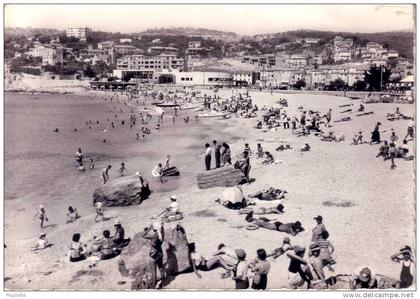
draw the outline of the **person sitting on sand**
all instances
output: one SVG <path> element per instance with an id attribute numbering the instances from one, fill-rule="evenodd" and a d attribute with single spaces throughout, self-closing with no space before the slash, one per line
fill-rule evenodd
<path id="1" fill-rule="evenodd" d="M 88 254 L 87 245 L 83 244 L 80 242 L 81 234 L 79 233 L 74 233 L 72 237 L 72 242 L 70 246 L 69 257 L 69 261 L 72 262 L 76 262 L 80 261 L 85 260 Z"/>
<path id="2" fill-rule="evenodd" d="M 362 132 L 361 130 L 358 134 L 355 134 L 354 138 L 353 136 L 353 140 L 352 145 L 357 145 L 359 142 L 360 140 L 360 144 L 363 144 L 363 137 Z"/>
<path id="3" fill-rule="evenodd" d="M 109 179 L 109 175 L 108 173 L 109 171 L 112 167 L 113 166 L 109 165 L 107 167 L 102 170 L 101 177 L 103 181 L 103 184 L 106 184 Z"/>
<path id="4" fill-rule="evenodd" d="M 306 142 L 305 142 L 304 146 L 302 146 L 301 151 L 303 152 L 308 151 L 312 150 L 311 149 L 310 145 Z"/>
<path id="5" fill-rule="evenodd" d="M 284 207 L 281 203 L 274 207 L 268 207 L 270 208 L 263 207 L 259 207 L 254 209 L 250 208 L 245 208 L 239 211 L 238 210 L 238 214 L 247 214 L 251 212 L 256 215 L 278 214 L 283 214 L 284 212 Z"/>
<path id="6" fill-rule="evenodd" d="M 405 246 L 404 248 L 400 249 L 401 250 L 397 253 L 391 256 L 391 260 L 398 263 L 402 263 L 402 267 L 400 275 L 400 280 L 399 284 L 400 288 L 408 288 L 412 285 L 413 281 L 413 275 L 411 272 L 411 265 L 415 263 L 412 257 L 412 251 L 410 246 Z"/>
<path id="7" fill-rule="evenodd" d="M 35 219 L 36 217 L 40 222 L 40 227 L 43 228 L 44 226 L 44 221 L 47 221 L 48 223 L 48 217 L 47 217 L 45 209 L 43 205 L 41 205 L 40 204 L 39 209 L 35 215 Z"/>
<path id="8" fill-rule="evenodd" d="M 84 166 L 83 165 L 82 163 L 78 168 L 78 171 L 81 172 L 85 172 L 86 170 Z"/>
<path id="9" fill-rule="evenodd" d="M 265 189 L 264 189 L 261 191 L 251 194 L 248 195 L 248 197 L 252 198 L 256 198 L 260 200 L 270 201 L 275 200 L 279 200 L 284 198 L 286 193 L 289 193 L 285 190 L 284 190 L 277 188 L 269 187 L 271 188 Z"/>
<path id="10" fill-rule="evenodd" d="M 303 258 L 305 253 L 305 249 L 299 246 L 295 246 L 292 252 L 290 251 L 285 254 L 290 258 L 290 262 L 288 270 L 288 284 L 291 289 L 296 289 L 302 286 L 306 281 L 307 285 L 307 289 L 311 289 L 311 281 L 313 280 L 313 276 L 308 265 L 308 262 Z"/>
<path id="11" fill-rule="evenodd" d="M 361 103 L 358 109 L 358 112 L 363 112 L 364 111 L 364 107 Z"/>
<path id="12" fill-rule="evenodd" d="M 258 143 L 257 146 L 257 158 L 262 158 L 264 154 L 263 148 L 262 147 L 260 143 Z"/>
<path id="13" fill-rule="evenodd" d="M 222 243 L 218 245 L 218 247 L 217 251 L 213 253 L 213 256 L 220 256 L 228 266 L 234 267 L 238 262 L 238 258 L 236 254 L 234 249 L 225 245 L 226 244 Z M 225 274 L 222 274 L 222 278 L 225 278 L 231 275 L 231 271 L 227 270 Z"/>
<path id="14" fill-rule="evenodd" d="M 125 165 L 125 164 L 126 163 L 122 162 L 120 167 L 119 172 L 121 176 L 124 176 L 124 171 L 126 170 Z"/>
<path id="15" fill-rule="evenodd" d="M 47 239 L 46 238 L 46 233 L 40 233 L 39 237 L 36 244 L 32 247 L 31 248 L 32 251 L 35 251 L 45 249 L 49 247 L 50 245 Z"/>
<path id="16" fill-rule="evenodd" d="M 412 119 L 409 124 L 407 128 L 407 133 L 405 137 L 404 138 L 405 141 L 409 136 L 412 140 L 414 137 L 414 122 Z"/>
<path id="17" fill-rule="evenodd" d="M 293 235 L 291 236 L 295 236 L 300 232 L 304 231 L 304 229 L 301 225 L 301 221 L 297 221 L 293 223 L 283 223 L 278 221 L 274 221 L 263 217 L 256 219 L 253 218 L 253 214 L 251 211 L 246 217 L 246 222 L 251 222 L 258 227 L 266 228 L 266 229 L 278 231 L 287 233 Z"/>
<path id="18" fill-rule="evenodd" d="M 68 209 L 67 215 L 67 219 L 66 223 L 72 223 L 77 219 L 81 217 L 78 214 L 77 209 L 72 207 L 73 206 L 69 206 Z"/>
<path id="19" fill-rule="evenodd" d="M 384 156 L 384 160 L 385 160 L 389 158 L 389 152 L 390 148 L 387 141 L 383 141 L 385 142 L 380 146 L 379 151 L 379 152 L 376 157 L 382 156 L 383 158 Z"/>
<path id="20" fill-rule="evenodd" d="M 116 249 L 120 249 L 127 246 L 129 243 L 131 238 L 125 239 L 125 231 L 120 222 L 117 218 L 114 222 L 115 231 L 113 239 L 114 245 L 118 248 Z"/>
<path id="21" fill-rule="evenodd" d="M 268 253 L 268 257 L 273 257 L 273 259 L 276 259 L 285 253 L 289 250 L 293 250 L 294 248 L 295 247 L 291 245 L 289 237 L 284 237 L 281 247 L 277 248 L 275 248 L 269 255 Z"/>
<path id="22" fill-rule="evenodd" d="M 190 243 L 188 245 L 191 256 L 191 263 L 194 273 L 196 274 L 198 278 L 202 277 L 200 273 L 197 271 L 210 271 L 220 267 L 228 271 L 234 270 L 232 269 L 235 267 L 227 265 L 223 258 L 222 259 L 219 255 L 213 257 L 208 260 L 206 259 L 196 251 L 196 248 L 195 243 Z"/>
<path id="23" fill-rule="evenodd" d="M 274 163 L 275 159 L 274 161 L 274 158 L 270 152 L 267 151 L 263 154 L 265 154 L 265 158 L 263 162 L 262 160 L 262 164 L 270 164 Z"/>
<path id="24" fill-rule="evenodd" d="M 357 269 L 356 270 L 349 281 L 349 286 L 350 290 L 359 289 L 376 289 L 378 286 L 378 284 L 375 273 L 368 267 L 361 267 Z"/>
<path id="25" fill-rule="evenodd" d="M 110 235 L 110 231 L 108 230 L 104 230 L 103 233 L 103 237 L 100 242 L 100 259 L 103 260 L 107 260 L 112 258 L 118 255 L 121 252 L 114 245 L 114 241 L 112 237 Z"/>
<path id="26" fill-rule="evenodd" d="M 283 151 L 289 149 L 291 149 L 291 145 L 287 143 L 285 144 L 281 144 L 274 150 L 279 151 Z"/>

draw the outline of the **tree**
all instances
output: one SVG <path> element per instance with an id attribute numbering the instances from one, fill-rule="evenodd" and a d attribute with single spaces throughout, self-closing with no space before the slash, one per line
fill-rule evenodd
<path id="1" fill-rule="evenodd" d="M 353 87 L 355 91 L 365 91 L 367 87 L 367 85 L 365 81 L 360 81 L 360 80 L 356 82 L 355 83 Z"/>
<path id="2" fill-rule="evenodd" d="M 306 85 L 306 84 L 305 80 L 301 79 L 300 79 L 292 86 L 295 88 L 300 90 L 301 89 L 305 87 Z"/>
<path id="3" fill-rule="evenodd" d="M 340 90 L 344 90 L 346 86 L 346 83 L 341 79 L 339 78 L 335 80 L 330 82 L 330 84 L 328 86 L 328 90 L 333 90 L 335 91 Z"/>
<path id="4" fill-rule="evenodd" d="M 368 87 L 369 92 L 370 91 L 379 91 L 382 89 L 381 84 L 383 86 L 389 82 L 389 78 L 391 73 L 386 67 L 382 66 L 373 66 L 367 71 L 365 71 L 365 81 Z M 382 71 L 382 76 L 381 74 Z"/>

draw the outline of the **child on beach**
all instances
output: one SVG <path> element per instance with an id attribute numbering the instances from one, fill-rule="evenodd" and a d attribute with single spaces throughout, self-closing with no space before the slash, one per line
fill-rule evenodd
<path id="1" fill-rule="evenodd" d="M 352 145 L 357 145 L 359 142 L 359 140 L 362 145 L 363 141 L 363 138 L 362 131 L 361 131 L 357 134 L 355 134 L 354 138 L 353 136 L 353 141 Z"/>
<path id="2" fill-rule="evenodd" d="M 89 167 L 90 169 L 94 169 L 95 165 L 95 163 L 93 159 L 91 157 L 90 159 L 90 163 Z"/>
<path id="3" fill-rule="evenodd" d="M 397 253 L 391 256 L 391 260 L 398 263 L 402 263 L 402 267 L 400 277 L 400 288 L 407 288 L 411 286 L 413 282 L 413 275 L 411 272 L 411 266 L 414 262 L 412 255 L 411 247 L 409 246 L 405 246 L 404 248 L 400 249 L 401 250 Z"/>
<path id="4" fill-rule="evenodd" d="M 104 220 L 104 211 L 102 202 L 97 202 L 95 205 L 96 211 L 95 222 L 98 222 L 98 218 L 99 216 L 101 222 L 102 221 Z"/>
<path id="5" fill-rule="evenodd" d="M 331 255 L 334 251 L 334 247 L 328 239 L 329 235 L 328 231 L 324 230 L 321 234 L 319 239 L 317 243 L 320 248 L 320 254 L 319 256 L 324 266 L 328 266 L 329 267 L 334 264 L 336 262 L 332 259 Z"/>
<path id="6" fill-rule="evenodd" d="M 40 205 L 39 208 L 38 212 L 35 214 L 35 218 L 38 218 L 40 222 L 40 227 L 43 228 L 44 226 L 44 221 L 47 221 L 48 223 L 48 217 L 46 215 L 45 209 L 43 205 Z"/>
<path id="7" fill-rule="evenodd" d="M 169 155 L 167 155 L 167 158 L 165 164 L 165 169 L 169 169 L 170 167 L 170 160 L 171 156 Z"/>
<path id="8" fill-rule="evenodd" d="M 125 165 L 124 161 L 123 163 L 122 161 L 121 166 L 119 170 L 120 175 L 123 176 L 124 176 L 124 171 L 126 170 Z"/>
<path id="9" fill-rule="evenodd" d="M 46 238 L 46 233 L 40 233 L 40 235 L 37 241 L 37 244 L 32 247 L 31 248 L 32 251 L 40 250 L 45 249 L 49 247 L 49 243 L 47 239 Z"/>
<path id="10" fill-rule="evenodd" d="M 262 147 L 260 143 L 258 143 L 257 146 L 257 158 L 262 158 L 264 154 L 263 148 Z"/>
<path id="11" fill-rule="evenodd" d="M 389 156 L 389 152 L 390 148 L 387 141 L 384 141 L 384 144 L 380 146 L 379 151 L 379 152 L 376 157 L 383 156 L 385 161 Z"/>
<path id="12" fill-rule="evenodd" d="M 74 208 L 71 206 L 69 206 L 68 209 L 67 215 L 67 219 L 66 223 L 73 223 L 78 217 L 79 219 L 79 216 L 76 208 Z"/>
<path id="13" fill-rule="evenodd" d="M 399 139 L 397 135 L 396 137 L 395 131 L 393 129 L 390 137 L 390 144 L 394 144 L 395 146 L 395 142 Z"/>
<path id="14" fill-rule="evenodd" d="M 308 151 L 310 151 L 311 147 L 310 146 L 306 141 L 303 147 L 302 145 L 301 151 L 303 152 Z"/>

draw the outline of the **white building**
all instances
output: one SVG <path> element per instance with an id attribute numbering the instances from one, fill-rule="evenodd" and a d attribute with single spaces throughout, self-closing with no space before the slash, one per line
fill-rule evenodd
<path id="1" fill-rule="evenodd" d="M 66 36 L 68 37 L 72 37 L 77 38 L 81 41 L 86 41 L 88 33 L 90 30 L 90 29 L 86 27 L 82 27 L 80 28 L 67 28 L 66 31 Z"/>
<path id="2" fill-rule="evenodd" d="M 42 64 L 45 65 L 54 65 L 58 63 L 62 63 L 63 61 L 63 50 L 59 48 L 53 48 L 42 45 L 37 44 L 26 53 L 28 56 L 35 57 L 41 57 L 42 59 Z"/>
<path id="3" fill-rule="evenodd" d="M 158 56 L 153 56 L 135 55 L 125 56 L 117 60 L 117 69 L 124 70 L 131 70 L 135 71 L 142 70 L 153 70 L 157 71 L 166 70 L 182 69 L 184 65 L 184 58 L 177 58 L 176 55 L 162 54 Z"/>
<path id="4" fill-rule="evenodd" d="M 118 41 L 121 43 L 131 43 L 132 41 L 132 39 L 130 38 L 123 38 Z"/>
<path id="5" fill-rule="evenodd" d="M 335 62 L 342 61 L 350 61 L 352 57 L 352 55 L 351 51 L 340 51 L 338 52 L 334 52 L 334 60 Z"/>
<path id="6" fill-rule="evenodd" d="M 304 38 L 304 42 L 308 44 L 315 44 L 319 42 L 320 40 L 320 38 Z"/>
<path id="7" fill-rule="evenodd" d="M 299 55 L 291 55 L 287 60 L 286 58 L 286 63 L 288 66 L 299 67 L 306 66 L 308 63 L 308 58 L 307 56 Z"/>
<path id="8" fill-rule="evenodd" d="M 201 41 L 190 41 L 188 44 L 188 48 L 200 48 L 201 46 Z"/>
<path id="9" fill-rule="evenodd" d="M 194 72 L 173 72 L 174 78 L 174 83 L 179 85 L 190 86 L 231 86 L 233 78 L 231 73 L 225 72 L 214 72 L 196 71 Z"/>
<path id="10" fill-rule="evenodd" d="M 241 85 L 249 86 L 253 85 L 255 82 L 255 74 L 252 72 L 234 72 L 232 75 L 232 79 L 234 87 L 235 86 L 243 86 Z"/>

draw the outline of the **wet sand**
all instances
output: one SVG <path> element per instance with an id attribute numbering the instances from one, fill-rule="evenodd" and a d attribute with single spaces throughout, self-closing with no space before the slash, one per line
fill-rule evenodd
<path id="1" fill-rule="evenodd" d="M 6 276 L 11 277 L 5 287 L 14 289 L 128 289 L 130 284 L 118 285 L 118 280 L 127 280 L 119 275 L 115 259 L 98 263 L 98 277 L 89 276 L 73 277 L 78 270 L 88 268 L 86 263 L 69 264 L 65 261 L 72 234 L 80 231 L 84 242 L 113 224 L 108 222 L 93 223 L 94 209 L 91 204 L 93 190 L 101 184 L 99 177 L 101 169 L 107 164 L 112 164 L 111 179 L 117 177 L 120 163 L 125 162 L 129 173 L 140 171 L 149 179 L 154 192 L 150 199 L 139 206 L 109 209 L 106 215 L 117 217 L 123 222 L 127 235 L 132 236 L 150 222 L 150 217 L 160 211 L 168 202 L 168 195 L 176 193 L 185 217 L 181 224 L 185 227 L 189 240 L 196 242 L 198 251 L 208 258 L 221 241 L 232 247 L 245 249 L 250 258 L 255 256 L 256 249 L 262 247 L 269 251 L 278 246 L 285 234 L 261 229 L 254 231 L 246 230 L 244 217 L 215 203 L 224 188 L 198 190 L 195 181 L 196 173 L 204 168 L 202 156 L 203 144 L 214 139 L 229 142 L 234 156 L 240 153 L 246 141 L 255 149 L 258 141 L 282 163 L 264 166 L 257 164 L 253 157 L 251 175 L 257 181 L 243 187 L 245 194 L 271 186 L 284 188 L 290 193 L 284 202 L 286 214 L 277 217 L 283 222 L 300 220 L 307 231 L 291 239 L 294 244 L 308 247 L 315 216 L 321 214 L 330 233 L 330 240 L 336 249 L 336 273 L 349 273 L 359 265 L 370 265 L 377 273 L 399 277 L 400 265 L 391 262 L 389 257 L 405 244 L 414 247 L 414 163 L 397 159 L 397 169 L 390 171 L 390 163 L 375 158 L 379 145 L 350 145 L 354 133 L 363 130 L 365 140 L 370 140 L 370 133 L 377 121 L 382 121 L 382 139 L 388 139 L 392 127 L 401 139 L 405 136 L 408 120 L 389 122 L 383 117 L 398 106 L 403 114 L 413 115 L 413 105 L 377 104 L 365 104 L 366 111 L 375 111 L 374 115 L 357 117 L 352 115 L 353 121 L 334 124 L 333 131 L 346 134 L 346 141 L 338 143 L 322 142 L 316 136 L 297 137 L 288 130 L 264 133 L 252 128 L 257 119 L 233 119 L 225 120 L 205 119 L 184 124 L 181 113 L 173 127 L 171 118 L 166 119 L 162 130 L 156 132 L 151 125 L 152 134 L 144 143 L 135 140 L 135 134 L 143 125 L 131 129 L 119 126 L 105 133 L 101 125 L 89 131 L 84 124 L 88 120 L 98 120 L 103 124 L 114 115 L 113 104 L 99 99 L 85 97 L 6 94 L 6 158 L 5 162 L 6 194 L 5 208 Z M 333 111 L 333 120 L 342 117 L 340 105 L 353 103 L 356 110 L 360 101 L 330 96 L 296 94 L 282 96 L 289 100 L 289 114 L 302 105 L 307 109 L 319 110 L 324 113 L 331 107 Z M 219 279 L 220 270 L 203 273 L 201 281 L 192 273 L 178 276 L 167 288 L 223 289 L 235 287 L 232 279 Z M 46 251 L 35 253 L 27 251 L 41 230 L 33 216 L 41 203 L 45 205 L 51 223 L 57 226 L 47 228 L 48 240 L 56 245 Z M 180 168 L 182 176 L 162 185 L 151 177 L 151 170 L 158 161 L 164 162 L 167 154 L 171 154 L 173 164 Z M 282 257 L 273 263 L 267 288 L 281 288 L 287 286 L 288 258 Z M 80 174 L 74 164 L 74 154 L 78 147 L 96 159 L 96 170 Z M 282 95 L 256 92 L 250 92 L 254 102 L 260 107 L 265 104 L 272 105 Z M 77 206 L 82 216 L 76 223 L 64 225 L 67 205 Z M 276 152 L 279 141 L 286 141 L 292 144 L 293 150 Z M 305 154 L 298 150 L 307 140 L 313 149 Z M 230 96 L 230 90 L 220 90 L 221 95 Z M 259 206 L 271 206 L 278 202 L 257 204 Z M 58 126 L 60 133 L 52 132 Z"/>

